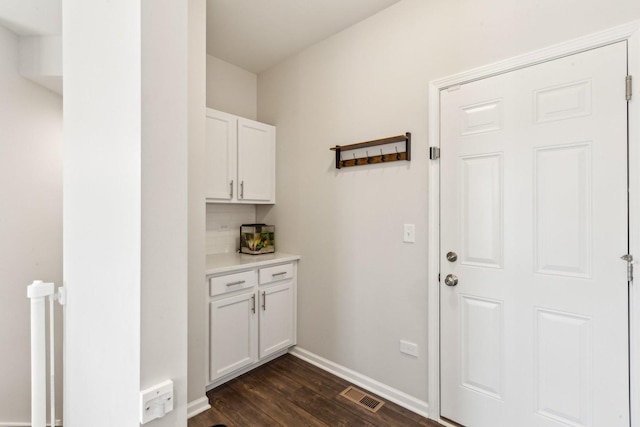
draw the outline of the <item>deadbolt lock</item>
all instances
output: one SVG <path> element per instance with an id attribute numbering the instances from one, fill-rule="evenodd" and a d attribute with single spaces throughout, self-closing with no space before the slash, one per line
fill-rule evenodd
<path id="1" fill-rule="evenodd" d="M 457 261 L 457 254 L 454 252 L 448 252 L 446 255 L 446 257 L 449 262 L 453 262 Z"/>

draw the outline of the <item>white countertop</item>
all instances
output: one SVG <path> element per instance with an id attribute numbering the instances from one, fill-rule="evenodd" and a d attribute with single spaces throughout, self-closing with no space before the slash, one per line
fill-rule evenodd
<path id="1" fill-rule="evenodd" d="M 271 254 L 253 255 L 234 253 L 211 254 L 206 256 L 205 273 L 209 275 L 230 272 L 246 268 L 251 268 L 283 262 L 295 261 L 300 259 L 300 256 L 276 252 Z"/>

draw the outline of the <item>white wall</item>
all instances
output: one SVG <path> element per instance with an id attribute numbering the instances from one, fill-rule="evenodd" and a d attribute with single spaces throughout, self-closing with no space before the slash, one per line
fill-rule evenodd
<path id="1" fill-rule="evenodd" d="M 207 312 L 205 270 L 205 224 L 206 220 L 204 179 L 205 167 L 204 160 L 205 156 L 206 52 L 206 0 L 189 0 L 189 78 L 188 82 L 189 104 L 189 170 L 188 207 L 189 211 L 188 250 L 189 273 L 188 310 L 188 402 L 196 402 L 205 397 L 205 391 L 208 360 L 206 349 L 207 331 L 206 322 L 208 317 Z"/>
<path id="2" fill-rule="evenodd" d="M 242 224 L 250 224 L 256 222 L 256 206 L 243 204 L 216 204 L 208 203 L 206 209 L 207 209 L 206 228 L 206 254 L 227 253 L 232 253 L 238 251 L 240 243 L 239 229 Z"/>
<path id="3" fill-rule="evenodd" d="M 65 307 L 65 426 L 139 426 L 139 390 L 167 378 L 174 380 L 174 412 L 155 422 L 153 426 L 186 426 L 187 384 L 187 114 L 188 1 L 163 0 L 116 1 L 97 3 L 78 0 L 63 0 L 65 166 L 64 171 L 64 276 L 69 298 Z"/>
<path id="4" fill-rule="evenodd" d="M 62 101 L 59 96 L 21 77 L 18 72 L 18 37 L 0 25 L 0 135 L 0 287 L 2 294 L 0 301 L 0 348 L 2 352 L 0 367 L 0 422 L 28 422 L 30 418 L 30 356 L 29 301 L 26 297 L 26 288 L 35 278 L 62 284 Z M 62 382 L 58 381 L 58 392 L 60 396 Z M 59 352 L 62 341 L 57 339 Z M 62 359 L 58 358 L 58 369 Z M 57 331 L 60 338 L 61 327 Z"/>
<path id="5" fill-rule="evenodd" d="M 250 119 L 256 120 L 257 114 L 257 75 L 208 54 L 206 58 L 207 76 L 206 99 L 207 107 L 233 114 Z"/>
<path id="6" fill-rule="evenodd" d="M 140 383 L 141 201 L 141 27 L 140 2 L 89 3 L 78 0 L 63 0 L 63 26 L 64 122 L 65 141 L 63 242 L 64 250 L 64 280 L 69 293 L 65 311 L 65 426 L 100 425 L 131 425 L 138 412 L 138 395 Z M 95 416 L 97 407 L 118 408 L 118 411 L 101 411 L 101 418 Z"/>
<path id="7" fill-rule="evenodd" d="M 428 81 L 640 18 L 640 3 L 635 0 L 619 0 L 613 5 L 599 0 L 571 0 L 560 2 L 549 0 L 492 0 L 444 2 L 405 0 L 375 16 L 304 51 L 259 76 L 258 119 L 278 126 L 277 206 L 258 208 L 258 220 L 278 226 L 278 250 L 301 254 L 298 287 L 298 346 L 416 397 L 427 401 L 427 190 L 428 166 L 427 153 Z M 330 147 L 401 134 L 409 130 L 413 135 L 412 162 L 349 168 L 336 172 Z M 398 353 L 400 338 L 419 344 L 418 359 Z M 416 223 L 416 244 L 402 244 L 402 223 Z"/>
<path id="8" fill-rule="evenodd" d="M 142 0 L 142 47 L 142 80 L 141 210 L 141 276 L 140 389 L 145 389 L 168 379 L 172 379 L 174 388 L 173 411 L 154 423 L 154 427 L 175 427 L 187 425 L 188 325 L 188 180 L 189 114 L 196 114 L 189 107 L 189 44 L 193 41 L 189 29 L 189 0 Z"/>

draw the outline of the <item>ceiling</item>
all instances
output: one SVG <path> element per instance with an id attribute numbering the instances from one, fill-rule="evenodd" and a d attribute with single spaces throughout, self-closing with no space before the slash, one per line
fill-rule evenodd
<path id="1" fill-rule="evenodd" d="M 401 0 L 207 0 L 207 53 L 256 74 L 267 69 L 297 52 L 363 20 Z M 0 24 L 23 36 L 36 35 L 60 35 L 62 31 L 61 0 L 0 0 Z"/>
<path id="2" fill-rule="evenodd" d="M 60 35 L 62 32 L 62 0 L 7 0 L 5 1 L 0 1 L 0 24 L 10 29 L 18 35 Z"/>
<path id="3" fill-rule="evenodd" d="M 207 0 L 207 53 L 256 74 L 265 70 L 299 51 L 359 22 L 396 3 L 401 0 Z"/>

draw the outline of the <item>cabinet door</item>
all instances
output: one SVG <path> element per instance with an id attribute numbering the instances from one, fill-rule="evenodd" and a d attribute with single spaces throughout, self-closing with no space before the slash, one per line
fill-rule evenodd
<path id="1" fill-rule="evenodd" d="M 284 283 L 260 289 L 260 324 L 259 357 L 262 358 L 280 350 L 295 344 L 295 312 L 294 307 L 295 299 L 293 281 L 288 281 Z"/>
<path id="2" fill-rule="evenodd" d="M 236 198 L 237 190 L 236 174 L 237 152 L 237 117 L 215 110 L 207 109 L 206 130 L 206 199 L 212 201 L 231 201 Z"/>
<path id="3" fill-rule="evenodd" d="M 239 295 L 212 301 L 210 305 L 210 362 L 209 381 L 211 382 L 223 376 L 253 363 L 257 360 L 257 318 L 255 312 L 257 308 L 256 295 L 253 291 Z"/>
<path id="4" fill-rule="evenodd" d="M 239 186 L 238 200 L 250 203 L 275 203 L 275 127 L 250 120 L 238 118 L 238 174 Z"/>

